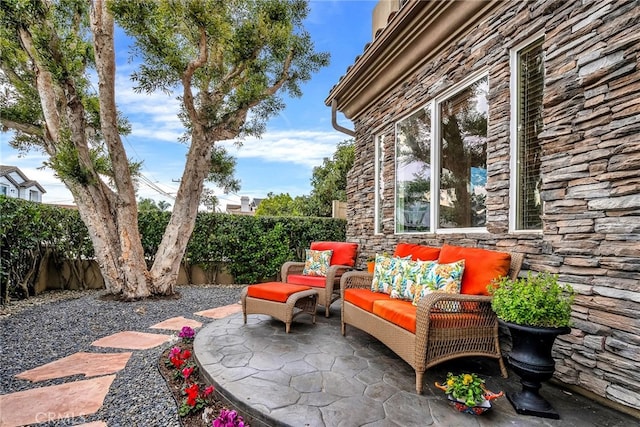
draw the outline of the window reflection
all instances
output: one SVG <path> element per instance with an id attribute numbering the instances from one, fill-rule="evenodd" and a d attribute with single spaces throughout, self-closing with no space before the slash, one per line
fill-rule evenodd
<path id="1" fill-rule="evenodd" d="M 396 232 L 422 232 L 430 230 L 430 193 L 431 181 L 430 177 L 431 169 L 430 159 L 431 153 L 431 115 L 429 110 L 422 109 L 397 124 L 396 137 Z"/>
<path id="2" fill-rule="evenodd" d="M 488 81 L 485 77 L 439 104 L 440 111 L 440 160 L 439 179 L 440 183 L 439 200 L 439 227 L 445 228 L 483 227 L 486 222 L 486 187 L 487 173 L 486 162 L 488 105 L 487 101 Z"/>

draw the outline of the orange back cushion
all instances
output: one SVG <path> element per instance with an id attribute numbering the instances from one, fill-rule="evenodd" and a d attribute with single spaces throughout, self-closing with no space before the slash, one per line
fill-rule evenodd
<path id="1" fill-rule="evenodd" d="M 510 254 L 502 252 L 494 251 L 478 248 L 468 248 L 444 244 L 440 252 L 438 263 L 449 263 L 464 259 L 465 261 L 465 267 L 462 279 L 461 294 L 480 295 L 489 295 L 487 287 L 493 279 L 508 275 L 511 259 Z"/>
<path id="2" fill-rule="evenodd" d="M 403 258 L 410 255 L 413 260 L 430 261 L 438 259 L 440 252 L 440 248 L 418 245 L 419 244 L 402 243 L 398 243 L 394 252 L 394 256 L 398 257 Z"/>
<path id="3" fill-rule="evenodd" d="M 339 265 L 354 266 L 355 264 L 358 247 L 358 243 L 342 242 L 312 242 L 310 246 L 310 250 L 317 250 L 321 251 L 328 250 L 332 250 L 333 252 L 330 263 L 330 265 Z"/>

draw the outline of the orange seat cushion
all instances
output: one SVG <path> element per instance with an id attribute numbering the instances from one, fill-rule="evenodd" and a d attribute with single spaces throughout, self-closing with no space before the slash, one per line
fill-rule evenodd
<path id="1" fill-rule="evenodd" d="M 442 248 L 438 260 L 439 263 L 449 263 L 464 259 L 465 263 L 464 271 L 462 279 L 461 294 L 480 295 L 489 295 L 487 287 L 494 279 L 508 275 L 511 259 L 510 254 L 504 252 L 494 251 L 478 248 L 468 248 L 444 244 Z"/>
<path id="2" fill-rule="evenodd" d="M 373 313 L 386 320 L 413 333 L 416 333 L 416 317 L 417 307 L 415 306 L 409 301 L 394 299 L 387 300 L 378 300 L 373 303 Z"/>
<path id="3" fill-rule="evenodd" d="M 324 242 L 312 242 L 310 246 L 310 250 L 316 250 L 320 251 L 331 250 L 333 251 L 330 263 L 330 265 L 344 265 L 353 267 L 355 264 L 358 247 L 358 243 L 342 242 Z"/>
<path id="4" fill-rule="evenodd" d="M 292 294 L 310 289 L 309 286 L 296 285 L 287 283 L 277 282 L 266 282 L 268 283 L 256 284 L 248 286 L 247 295 L 250 297 L 284 303 Z"/>
<path id="5" fill-rule="evenodd" d="M 303 275 L 287 275 L 287 283 L 291 284 L 302 285 L 320 288 L 325 288 L 326 286 L 327 278 L 324 276 L 315 276 Z"/>
<path id="6" fill-rule="evenodd" d="M 437 260 L 439 256 L 440 252 L 440 248 L 424 246 L 416 244 L 404 243 L 398 243 L 393 256 L 403 258 L 410 255 L 413 260 L 428 261 Z"/>
<path id="7" fill-rule="evenodd" d="M 432 312 L 430 316 L 430 328 L 439 328 L 462 329 L 468 328 L 473 325 L 477 325 L 480 317 L 479 315 L 472 313 L 434 313 Z"/>
<path id="8" fill-rule="evenodd" d="M 390 300 L 390 296 L 387 294 L 379 292 L 374 292 L 369 289 L 361 288 L 355 288 L 353 289 L 346 289 L 344 293 L 344 301 L 349 302 L 364 310 L 368 312 L 372 312 L 374 302 L 380 300 Z"/>

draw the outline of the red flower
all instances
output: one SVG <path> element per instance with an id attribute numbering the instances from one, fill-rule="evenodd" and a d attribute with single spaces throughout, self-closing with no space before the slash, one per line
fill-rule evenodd
<path id="1" fill-rule="evenodd" d="M 190 386 L 185 388 L 185 393 L 189 396 L 197 396 L 199 392 L 199 385 L 197 384 L 193 384 Z"/>
<path id="2" fill-rule="evenodd" d="M 204 396 L 206 397 L 210 395 L 214 390 L 215 389 L 214 386 L 209 386 L 205 388 L 204 392 Z"/>
<path id="3" fill-rule="evenodd" d="M 171 357 L 170 360 L 171 363 L 174 367 L 179 369 L 185 362 L 185 360 L 184 360 L 179 357 Z"/>
<path id="4" fill-rule="evenodd" d="M 191 357 L 191 353 L 190 350 L 186 349 L 182 351 L 181 358 L 185 360 L 190 358 Z"/>
<path id="5" fill-rule="evenodd" d="M 186 402 L 188 406 L 194 407 L 196 404 L 196 397 L 192 396 L 188 396 Z"/>
<path id="6" fill-rule="evenodd" d="M 194 384 L 185 388 L 185 390 L 184 390 L 187 395 L 187 405 L 191 406 L 195 406 L 197 397 L 198 397 L 199 392 L 199 388 L 198 384 Z"/>

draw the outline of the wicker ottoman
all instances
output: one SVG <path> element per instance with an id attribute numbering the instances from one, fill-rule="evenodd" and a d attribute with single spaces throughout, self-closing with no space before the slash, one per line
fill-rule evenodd
<path id="1" fill-rule="evenodd" d="M 285 322 L 285 326 L 286 333 L 289 333 L 292 320 L 300 314 L 311 314 L 313 324 L 315 324 L 316 306 L 318 293 L 309 286 L 288 284 L 281 282 L 269 282 L 260 284 L 250 285 L 243 288 L 241 294 L 244 321 L 245 325 L 247 321 L 247 314 L 266 314 Z"/>

